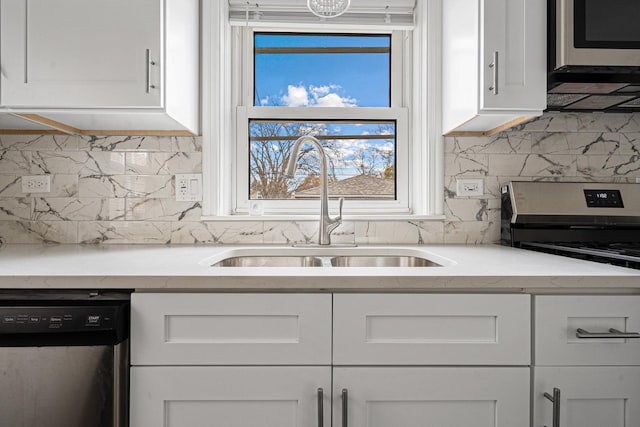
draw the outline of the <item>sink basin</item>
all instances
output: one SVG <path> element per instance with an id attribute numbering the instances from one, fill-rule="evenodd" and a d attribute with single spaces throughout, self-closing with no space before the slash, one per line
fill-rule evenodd
<path id="1" fill-rule="evenodd" d="M 375 256 L 367 256 L 352 255 L 348 256 L 337 256 L 331 258 L 331 265 L 335 267 L 440 267 L 441 265 L 435 262 L 425 258 L 414 256 L 389 256 L 385 255 Z"/>
<path id="2" fill-rule="evenodd" d="M 216 267 L 278 267 L 282 268 L 299 267 L 321 267 L 325 268 L 356 267 L 364 268 L 375 267 L 440 267 L 454 265 L 454 262 L 430 253 L 424 249 L 401 247 L 346 247 L 332 246 L 330 247 L 260 247 L 231 249 L 200 261 L 201 265 Z"/>
<path id="3" fill-rule="evenodd" d="M 319 267 L 323 265 L 323 260 L 320 258 L 312 256 L 237 256 L 235 257 L 226 258 L 212 265 L 215 267 Z"/>

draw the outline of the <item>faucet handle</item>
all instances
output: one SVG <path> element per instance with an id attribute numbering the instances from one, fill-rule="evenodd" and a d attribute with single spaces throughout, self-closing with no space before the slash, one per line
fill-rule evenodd
<path id="1" fill-rule="evenodd" d="M 341 197 L 339 199 L 339 213 L 337 217 L 334 219 L 340 223 L 342 222 L 342 218 L 343 208 L 344 199 L 345 198 Z"/>

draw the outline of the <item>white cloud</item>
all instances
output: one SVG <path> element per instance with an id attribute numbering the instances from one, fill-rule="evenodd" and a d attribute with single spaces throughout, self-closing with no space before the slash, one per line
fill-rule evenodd
<path id="1" fill-rule="evenodd" d="M 342 107 L 353 106 L 353 104 L 349 104 L 350 99 L 341 97 L 337 94 L 333 93 L 330 93 L 322 97 L 316 98 L 314 104 L 321 107 Z"/>
<path id="2" fill-rule="evenodd" d="M 332 85 L 316 86 L 310 85 L 308 89 L 301 85 L 296 86 L 292 85 L 288 85 L 288 91 L 287 95 L 282 96 L 282 101 L 284 105 L 292 107 L 317 106 L 320 107 L 353 107 L 357 105 L 357 100 L 353 98 L 340 96 L 336 91 L 341 87 L 337 85 Z"/>
<path id="3" fill-rule="evenodd" d="M 288 85 L 288 94 L 283 96 L 282 100 L 285 105 L 291 107 L 301 107 L 309 105 L 309 94 L 304 86 L 298 86 Z"/>
<path id="4" fill-rule="evenodd" d="M 318 86 L 310 85 L 309 88 L 310 92 L 313 94 L 314 98 L 329 94 L 332 88 L 337 89 L 336 85 L 332 85 Z"/>

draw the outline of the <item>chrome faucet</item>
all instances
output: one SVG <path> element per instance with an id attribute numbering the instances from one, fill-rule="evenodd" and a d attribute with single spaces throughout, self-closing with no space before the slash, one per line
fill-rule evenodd
<path id="1" fill-rule="evenodd" d="M 344 199 L 339 198 L 339 215 L 335 218 L 330 217 L 328 211 L 328 192 L 327 155 L 319 141 L 314 136 L 302 136 L 295 141 L 288 163 L 286 176 L 293 177 L 297 168 L 297 160 L 301 146 L 307 143 L 311 143 L 318 152 L 320 159 L 321 197 L 321 206 L 319 226 L 319 232 L 318 245 L 331 245 L 331 234 L 342 222 L 342 211 Z"/>

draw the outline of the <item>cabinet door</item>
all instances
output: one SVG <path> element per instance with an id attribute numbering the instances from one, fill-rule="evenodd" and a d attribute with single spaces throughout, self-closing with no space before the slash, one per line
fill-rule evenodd
<path id="1" fill-rule="evenodd" d="M 560 427 L 619 427 L 640 426 L 640 367 L 535 367 L 534 372 L 535 380 L 533 404 L 534 408 L 534 427 L 552 426 L 553 416 L 553 403 L 544 397 L 545 392 L 552 395 L 554 387 L 560 389 Z"/>
<path id="2" fill-rule="evenodd" d="M 483 0 L 481 11 L 481 58 L 480 62 L 481 74 L 480 104 L 482 109 L 539 110 L 546 108 L 546 0 Z"/>
<path id="3" fill-rule="evenodd" d="M 330 427 L 330 408 L 331 372 L 330 367 L 135 367 L 131 371 L 131 427 L 148 427 L 152 426 L 177 427 L 317 427 L 322 417 L 325 426 Z M 324 389 L 322 405 L 319 405 L 318 388 Z"/>
<path id="4" fill-rule="evenodd" d="M 334 364 L 339 365 L 530 365 L 530 297 L 526 295 L 462 295 L 338 294 L 334 296 Z"/>
<path id="5" fill-rule="evenodd" d="M 155 294 L 133 293 L 132 298 L 131 359 L 133 365 L 331 365 L 331 294 L 169 294 Z"/>
<path id="6" fill-rule="evenodd" d="M 408 368 L 334 368 L 333 426 L 369 427 L 530 427 L 530 372 L 528 368 Z M 347 396 L 344 400 L 343 390 L 347 390 Z"/>
<path id="7" fill-rule="evenodd" d="M 160 86 L 161 32 L 161 1 L 157 0 L 11 0 L 0 2 L 2 69 L 2 104 L 14 107 L 138 107 L 161 106 Z"/>

